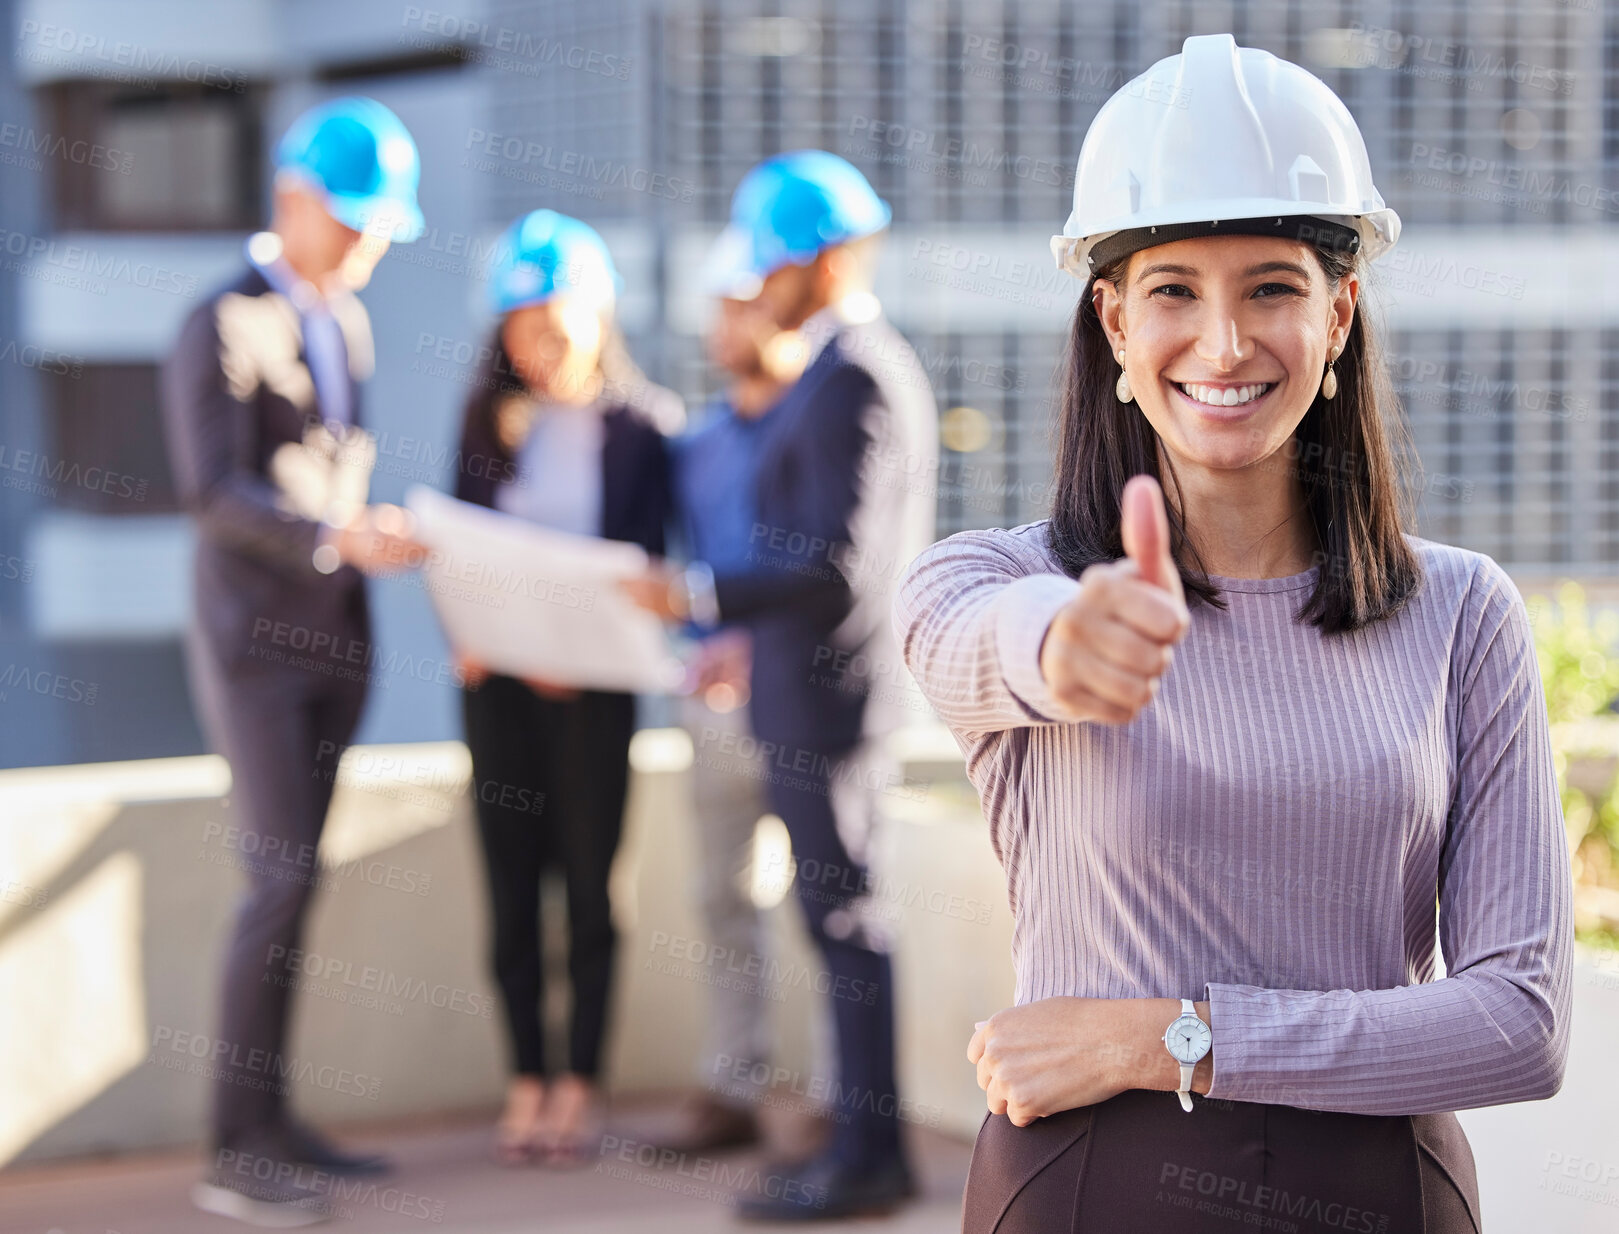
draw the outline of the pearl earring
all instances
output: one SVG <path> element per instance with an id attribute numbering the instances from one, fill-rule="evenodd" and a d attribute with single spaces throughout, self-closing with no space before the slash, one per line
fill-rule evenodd
<path id="1" fill-rule="evenodd" d="M 1321 384 L 1321 394 L 1324 399 L 1331 400 L 1335 397 L 1338 387 L 1338 382 L 1332 365 L 1339 353 L 1339 348 L 1335 345 L 1331 350 L 1328 363 Z"/>
<path id="2" fill-rule="evenodd" d="M 1125 355 L 1125 351 L 1121 348 L 1117 353 L 1117 360 L 1121 367 L 1121 371 L 1115 386 L 1115 391 L 1118 401 L 1122 403 L 1132 402 L 1133 394 L 1127 374 L 1122 371 Z"/>

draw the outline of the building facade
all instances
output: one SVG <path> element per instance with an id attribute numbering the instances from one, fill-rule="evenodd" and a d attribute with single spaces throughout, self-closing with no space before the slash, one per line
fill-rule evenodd
<path id="1" fill-rule="evenodd" d="M 510 218 L 542 204 L 585 218 L 603 230 L 627 278 L 622 318 L 641 366 L 699 407 L 717 385 L 700 348 L 706 311 L 693 275 L 744 170 L 778 150 L 818 145 L 849 157 L 895 207 L 878 289 L 933 380 L 941 408 L 940 531 L 1039 519 L 1050 501 L 1053 385 L 1080 285 L 1052 267 L 1047 242 L 1069 212 L 1073 166 L 1090 118 L 1113 91 L 1191 34 L 1223 31 L 1311 68 L 1346 100 L 1367 137 L 1376 180 L 1407 226 L 1400 248 L 1368 278 L 1364 307 L 1382 319 L 1415 450 L 1412 495 L 1421 534 L 1490 553 L 1525 581 L 1565 574 L 1600 582 L 1619 574 L 1619 296 L 1607 290 L 1619 211 L 1619 15 L 1591 2 L 1063 3 L 1052 0 L 834 0 L 792 5 L 752 0 L 486 0 L 441 9 L 369 0 L 335 7 L 300 0 L 126 5 L 10 0 L 13 53 L 0 72 L 0 175 L 5 253 L 0 269 L 0 424 L 0 669 L 0 764 L 130 757 L 198 749 L 179 668 L 189 530 L 175 507 L 155 411 L 155 367 L 187 311 L 240 262 L 242 240 L 268 210 L 267 151 L 296 110 L 330 93 L 370 93 L 397 109 L 423 146 L 426 237 L 389 255 L 367 293 L 379 347 L 367 418 L 380 437 L 374 495 L 398 501 L 413 483 L 444 486 L 457 418 L 491 328 L 481 297 L 495 236 Z M 455 733 L 443 645 L 423 592 L 406 580 L 378 584 L 379 636 L 390 659 L 361 739 L 402 741 Z"/>

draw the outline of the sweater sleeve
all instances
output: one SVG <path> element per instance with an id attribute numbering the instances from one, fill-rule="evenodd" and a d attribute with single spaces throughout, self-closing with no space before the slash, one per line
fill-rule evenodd
<path id="1" fill-rule="evenodd" d="M 1215 1062 L 1209 1096 L 1378 1115 L 1430 1113 L 1549 1098 L 1559 1091 L 1567 1058 L 1572 994 L 1572 881 L 1543 693 L 1526 607 L 1509 578 L 1495 562 L 1484 557 L 1472 578 L 1457 639 L 1472 648 L 1451 678 L 1460 698 L 1452 802 L 1438 868 L 1438 924 L 1447 975 L 1439 980 L 1391 989 L 1307 991 L 1208 982 Z"/>
<path id="2" fill-rule="evenodd" d="M 1042 642 L 1055 614 L 1078 592 L 1078 581 L 1047 570 L 1016 540 L 1014 532 L 986 531 L 958 533 L 924 551 L 909 566 L 894 601 L 893 620 L 907 666 L 938 715 L 961 736 L 1025 727 L 1073 722 L 1061 718 L 1064 710 L 1046 686 L 1038 667 Z"/>

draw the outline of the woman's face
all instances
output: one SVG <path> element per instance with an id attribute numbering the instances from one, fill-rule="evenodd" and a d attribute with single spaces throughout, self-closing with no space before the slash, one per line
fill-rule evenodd
<path id="1" fill-rule="evenodd" d="M 1312 250 L 1303 242 L 1270 237 L 1230 236 L 1187 239 L 1138 251 L 1129 259 L 1118 285 L 1097 279 L 1092 299 L 1116 359 L 1121 348 L 1134 399 L 1178 468 L 1239 469 L 1263 461 L 1287 443 L 1319 391 L 1328 356 L 1347 336 L 1358 294 L 1358 279 L 1351 273 L 1332 288 Z"/>
<path id="2" fill-rule="evenodd" d="M 563 292 L 540 304 L 522 307 L 507 314 L 502 324 L 502 341 L 517 374 L 534 394 L 563 402 L 585 402 L 596 396 L 599 386 L 598 368 L 606 333 L 606 323 L 601 313 L 593 306 Z"/>

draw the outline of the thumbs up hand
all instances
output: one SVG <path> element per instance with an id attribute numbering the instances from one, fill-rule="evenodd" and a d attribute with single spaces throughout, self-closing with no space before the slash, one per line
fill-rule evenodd
<path id="1" fill-rule="evenodd" d="M 1127 724 L 1156 696 L 1160 680 L 1172 661 L 1173 646 L 1187 634 L 1190 622 L 1178 569 L 1170 551 L 1168 523 L 1161 488 L 1151 476 L 1137 475 L 1126 484 L 1122 498 L 1121 535 L 1127 556 L 1119 561 L 1091 565 L 1079 576 L 1080 591 L 1058 612 L 1047 631 L 1040 653 L 1041 675 L 1056 699 L 1067 709 L 1071 719 Z"/>
<path id="2" fill-rule="evenodd" d="M 1165 591 L 1184 609 L 1184 595 L 1177 564 L 1171 553 L 1168 521 L 1161 490 L 1156 480 L 1147 475 L 1138 475 L 1127 482 L 1122 495 L 1121 533 L 1127 561 L 1135 564 L 1141 580 Z"/>

